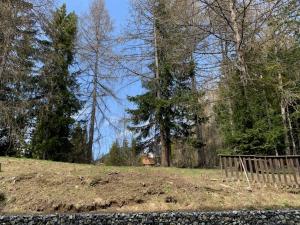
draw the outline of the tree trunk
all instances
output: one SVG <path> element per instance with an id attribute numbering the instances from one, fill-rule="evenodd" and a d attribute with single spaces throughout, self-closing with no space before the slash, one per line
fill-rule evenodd
<path id="1" fill-rule="evenodd" d="M 225 82 L 226 89 L 229 89 L 229 82 L 230 82 L 229 78 L 229 74 L 231 74 L 232 70 L 232 66 L 229 61 L 228 58 L 228 46 L 227 42 L 223 43 L 223 40 L 220 41 L 222 52 L 222 59 L 225 63 L 224 74 L 225 78 Z M 231 98 L 229 98 L 227 99 L 228 103 L 228 107 L 230 118 L 230 123 L 231 129 L 230 131 L 233 136 L 234 130 L 234 119 L 233 110 L 233 106 Z"/>
<path id="2" fill-rule="evenodd" d="M 160 100 L 161 96 L 159 87 L 160 79 L 159 62 L 158 55 L 158 49 L 157 38 L 157 34 L 155 20 L 154 21 L 154 39 L 155 61 L 155 78 L 157 82 L 156 84 L 157 86 L 157 98 L 159 98 Z"/>
<path id="3" fill-rule="evenodd" d="M 300 130 L 299 123 L 297 120 L 296 123 L 295 122 L 297 133 L 296 131 L 297 135 L 297 148 L 298 152 L 297 150 L 296 155 L 298 154 L 300 147 L 300 131 L 299 133 Z"/>
<path id="4" fill-rule="evenodd" d="M 205 167 L 206 163 L 206 158 L 204 146 L 203 144 L 201 147 L 198 147 L 198 167 Z M 194 120 L 195 118 L 196 128 L 196 137 L 199 142 L 203 143 L 202 129 L 201 122 L 197 114 L 196 113 Z M 192 82 L 192 90 L 194 94 L 197 94 L 197 88 L 195 74 L 193 74 L 192 78 L 191 76 Z"/>
<path id="5" fill-rule="evenodd" d="M 249 105 L 249 99 L 248 95 L 247 84 L 249 76 L 245 60 L 245 54 L 242 46 L 243 42 L 239 27 L 237 15 L 238 11 L 236 7 L 237 3 L 236 0 L 230 0 L 229 2 L 230 8 L 232 27 L 234 33 L 235 45 L 235 49 L 237 57 L 237 59 L 236 66 L 239 72 L 239 78 L 241 82 L 242 86 L 242 89 L 241 89 L 244 100 L 246 110 L 249 116 L 247 119 L 247 123 L 253 123 L 251 117 L 251 108 Z M 243 25 L 242 28 L 240 29 L 243 29 Z"/>
<path id="6" fill-rule="evenodd" d="M 244 88 L 245 93 L 246 95 L 246 90 L 247 76 L 248 78 L 247 71 L 244 57 L 244 53 L 241 47 L 242 47 L 242 41 L 237 20 L 237 14 L 236 16 L 237 11 L 236 8 L 236 4 L 235 0 L 231 0 L 229 1 L 231 17 L 232 26 L 234 34 L 235 44 L 235 48 L 237 56 L 237 67 L 241 74 L 241 81 Z"/>
<path id="7" fill-rule="evenodd" d="M 287 115 L 287 121 L 289 126 L 289 130 L 291 141 L 293 151 L 293 155 L 296 155 L 296 145 L 294 136 L 293 132 L 293 128 L 292 123 L 290 118 L 290 114 L 288 109 L 288 107 L 286 111 Z"/>
<path id="8" fill-rule="evenodd" d="M 160 134 L 161 152 L 161 165 L 167 167 L 169 167 L 171 163 L 170 164 L 171 145 L 169 140 L 168 139 L 169 135 L 166 128 L 163 123 L 163 119 L 161 114 L 161 110 L 159 109 L 158 108 L 156 117 L 157 116 L 159 123 Z M 161 99 L 160 86 L 160 77 L 159 64 L 158 51 L 157 34 L 155 20 L 154 22 L 154 40 L 155 60 L 155 78 L 157 82 L 156 81 L 157 88 L 156 86 L 157 91 L 156 94 L 158 99 Z"/>
<path id="9" fill-rule="evenodd" d="M 88 162 L 91 162 L 93 158 L 93 152 L 94 134 L 96 118 L 96 114 L 97 98 L 97 85 L 98 69 L 98 65 L 99 55 L 97 51 L 96 55 L 96 59 L 94 71 L 93 84 L 92 101 L 92 105 L 90 121 L 89 135 L 88 148 L 87 158 Z"/>
<path id="10" fill-rule="evenodd" d="M 170 141 L 168 138 L 168 132 L 166 128 L 161 124 L 160 134 L 161 144 L 162 149 L 161 150 L 161 165 L 164 167 L 170 167 L 171 163 L 170 156 L 171 152 L 171 148 Z"/>
<path id="11" fill-rule="evenodd" d="M 286 106 L 283 94 L 283 86 L 282 77 L 280 73 L 279 73 L 278 77 L 279 83 L 279 88 L 281 95 L 281 100 L 280 104 L 281 112 L 282 122 L 284 130 L 284 137 L 285 147 L 286 145 L 285 151 L 286 155 L 290 155 L 291 154 L 290 145 L 288 134 L 287 120 L 286 107 Z"/>
<path id="12" fill-rule="evenodd" d="M 96 104 L 97 102 L 96 97 L 97 99 L 96 92 L 96 88 L 94 87 L 92 98 L 92 107 L 90 121 L 89 135 L 88 148 L 87 157 L 87 161 L 90 162 L 92 161 L 92 154 L 93 150 L 94 136 L 95 123 L 96 115 Z"/>

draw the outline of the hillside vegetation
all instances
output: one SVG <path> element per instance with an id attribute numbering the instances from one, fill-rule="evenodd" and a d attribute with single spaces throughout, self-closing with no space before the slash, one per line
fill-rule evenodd
<path id="1" fill-rule="evenodd" d="M 117 212 L 157 211 L 180 210 L 218 210 L 241 209 L 300 208 L 300 199 L 299 194 L 286 190 L 280 190 L 274 187 L 253 187 L 252 193 L 246 189 L 247 185 L 243 183 L 226 183 L 222 181 L 221 172 L 217 170 L 203 170 L 163 168 L 108 167 L 104 166 L 82 165 L 23 159 L 7 158 L 0 158 L 2 169 L 0 173 L 0 207 L 2 213 L 25 213 L 86 212 L 94 211 Z"/>

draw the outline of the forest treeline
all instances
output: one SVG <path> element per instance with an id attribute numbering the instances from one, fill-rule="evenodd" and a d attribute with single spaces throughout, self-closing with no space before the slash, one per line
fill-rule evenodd
<path id="1" fill-rule="evenodd" d="M 145 94 L 128 98 L 136 105 L 136 109 L 129 110 L 133 123 L 131 127 L 143 145 L 150 148 L 159 141 L 162 154 L 162 165 L 168 166 L 177 162 L 178 154 L 180 158 L 178 163 L 182 166 L 206 166 L 209 153 L 212 149 L 209 143 L 209 139 L 219 140 L 218 152 L 225 154 L 256 154 L 260 155 L 299 154 L 299 74 L 300 59 L 299 55 L 300 3 L 292 0 L 280 1 L 263 1 L 249 0 L 245 1 L 229 0 L 224 1 L 214 0 L 189 0 L 183 1 L 141 0 L 134 3 L 135 15 L 131 37 L 136 40 L 136 47 L 143 49 L 138 52 L 149 69 L 142 77 Z M 211 137 L 206 128 L 210 123 L 216 131 Z"/>
<path id="2" fill-rule="evenodd" d="M 111 85 L 119 77 L 115 74 L 123 74 L 125 79 L 138 79 L 142 85 L 142 94 L 127 98 L 135 106 L 126 110 L 130 121 L 128 128 L 133 136 L 132 144 L 116 141 L 101 161 L 111 165 L 138 165 L 138 155 L 144 152 L 155 152 L 162 166 L 195 167 L 213 166 L 216 162 L 217 153 L 228 154 L 288 155 L 300 154 L 300 116 L 299 112 L 300 88 L 300 2 L 296 0 L 221 0 L 133 0 L 131 6 L 131 17 L 122 36 L 115 39 L 111 34 L 113 26 L 103 0 L 93 0 L 87 13 L 81 16 L 67 12 L 65 4 L 60 8 L 45 7 L 49 2 L 22 0 L 2 0 L 0 10 L 0 155 L 20 156 L 51 160 L 75 162 L 91 162 L 93 158 L 93 145 L 100 134 L 98 127 L 102 120 L 109 120 L 107 113 L 108 101 L 119 98 Z M 119 50 L 118 55 L 114 51 L 116 45 Z"/>
<path id="3" fill-rule="evenodd" d="M 101 74 L 95 74 L 94 69 L 90 63 L 96 52 L 88 48 L 88 44 L 93 45 L 92 41 L 87 44 L 85 37 L 80 35 L 87 32 L 81 29 L 91 27 L 101 19 L 102 26 L 110 27 L 109 20 L 104 26 L 102 20 L 108 18 L 102 1 L 93 2 L 93 7 L 97 7 L 97 14 L 92 11 L 80 20 L 83 25 L 79 25 L 79 18 L 74 12 L 68 13 L 65 5 L 55 9 L 51 1 L 1 0 L 0 5 L 0 44 L 1 48 L 0 57 L 0 155 L 8 156 L 29 157 L 40 159 L 73 162 L 83 162 L 88 163 L 92 161 L 92 145 L 93 141 L 88 134 L 94 131 L 95 109 L 98 105 L 95 99 L 98 95 L 104 95 L 101 88 L 96 95 L 93 94 L 98 86 L 94 81 Z M 79 116 L 82 109 L 91 111 L 84 118 Z M 100 27 L 88 30 L 94 34 L 99 31 Z M 84 73 L 86 81 L 80 81 L 79 75 Z M 108 30 L 103 31 L 102 39 Z M 97 96 L 90 99 L 85 96 Z M 88 85 L 92 88 L 82 88 Z M 91 118 L 93 122 L 87 123 Z M 103 90 L 106 84 L 102 84 Z"/>

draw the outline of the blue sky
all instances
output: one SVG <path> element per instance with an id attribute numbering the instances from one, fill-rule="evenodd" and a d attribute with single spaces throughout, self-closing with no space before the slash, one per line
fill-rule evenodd
<path id="1" fill-rule="evenodd" d="M 106 0 L 105 3 L 106 3 L 106 7 L 110 13 L 110 15 L 114 23 L 117 32 L 127 23 L 125 23 L 129 15 L 129 0 Z M 88 10 L 90 2 L 92 2 L 89 0 L 60 0 L 61 3 L 66 3 L 69 11 L 74 11 L 78 14 L 80 14 Z"/>
<path id="2" fill-rule="evenodd" d="M 115 32 L 117 32 L 121 30 L 123 26 L 125 26 L 127 18 L 128 18 L 129 14 L 129 0 L 106 0 L 106 6 L 114 23 L 115 27 Z M 61 0 L 58 2 L 62 3 L 66 3 L 67 7 L 69 11 L 74 11 L 78 14 L 80 14 L 88 10 L 90 2 L 92 2 L 89 0 Z"/>
<path id="3" fill-rule="evenodd" d="M 106 0 L 106 7 L 110 14 L 114 27 L 114 35 L 121 34 L 125 28 L 128 21 L 129 15 L 129 0 Z M 139 94 L 141 89 L 139 83 L 135 83 L 123 89 L 117 93 L 117 94 L 120 99 L 119 103 L 115 102 L 110 102 L 110 107 L 111 113 L 109 113 L 110 118 L 114 121 L 116 126 L 122 127 L 122 125 L 118 123 L 116 121 L 124 116 L 126 108 L 129 108 L 129 104 L 127 100 L 127 96 L 130 95 L 130 96 L 134 95 Z M 112 143 L 117 137 L 121 135 L 120 133 L 118 134 L 115 129 L 108 125 L 108 123 L 104 123 L 101 128 L 101 139 L 100 144 L 94 144 L 94 155 L 95 157 L 99 156 L 99 151 L 101 155 L 102 154 L 107 152 Z M 68 11 L 75 11 L 75 13 L 79 15 L 83 13 L 89 9 L 90 0 L 59 0 L 58 4 L 66 3 Z M 118 82 L 114 88 L 117 90 L 124 86 L 124 83 Z M 123 76 L 127 76 L 124 73 Z"/>

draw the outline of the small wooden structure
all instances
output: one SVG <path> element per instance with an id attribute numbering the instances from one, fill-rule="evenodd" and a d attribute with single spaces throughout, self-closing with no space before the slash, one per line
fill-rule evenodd
<path id="1" fill-rule="evenodd" d="M 224 176 L 227 180 L 233 180 L 240 181 L 244 180 L 248 181 L 249 186 L 251 182 L 258 183 L 270 184 L 286 186 L 295 186 L 299 188 L 300 182 L 300 155 L 290 156 L 265 156 L 243 155 L 220 155 L 220 165 L 222 172 Z"/>
<path id="2" fill-rule="evenodd" d="M 150 155 L 146 154 L 144 155 L 142 155 L 141 160 L 142 160 L 142 164 L 145 166 L 155 166 L 156 162 L 155 157 L 151 157 Z"/>

